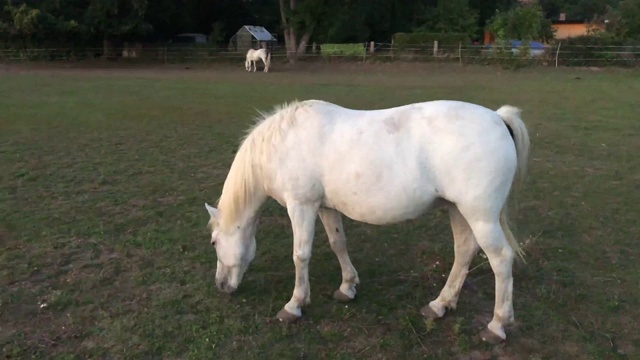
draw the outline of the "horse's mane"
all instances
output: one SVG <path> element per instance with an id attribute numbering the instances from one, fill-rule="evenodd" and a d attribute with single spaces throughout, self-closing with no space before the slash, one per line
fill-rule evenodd
<path id="1" fill-rule="evenodd" d="M 274 147 L 281 143 L 282 135 L 296 123 L 295 111 L 308 102 L 295 101 L 277 106 L 269 113 L 260 113 L 255 125 L 249 129 L 243 139 L 228 173 L 218 204 L 221 216 L 218 226 L 224 231 L 237 224 L 240 218 L 245 211 L 255 212 L 265 200 L 266 196 L 261 182 L 263 169 L 261 165 L 269 162 Z"/>

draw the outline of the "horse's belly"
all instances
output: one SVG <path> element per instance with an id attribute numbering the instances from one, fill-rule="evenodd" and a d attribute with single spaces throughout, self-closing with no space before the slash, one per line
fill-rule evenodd
<path id="1" fill-rule="evenodd" d="M 426 212 L 433 204 L 437 196 L 435 191 L 429 190 L 428 186 L 412 184 L 412 185 L 385 188 L 381 186 L 377 188 L 343 183 L 342 186 L 337 186 L 331 189 L 326 189 L 323 206 L 335 209 L 353 220 L 376 225 L 392 224 L 416 218 Z"/>

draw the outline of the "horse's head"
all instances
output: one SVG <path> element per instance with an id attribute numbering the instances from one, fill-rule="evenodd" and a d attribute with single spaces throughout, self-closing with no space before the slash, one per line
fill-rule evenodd
<path id="1" fill-rule="evenodd" d="M 218 226 L 221 216 L 221 211 L 207 204 L 204 204 L 210 216 L 211 238 L 211 243 L 215 248 L 218 260 L 215 280 L 217 288 L 227 293 L 231 293 L 235 291 L 239 285 L 249 265 L 254 258 L 256 247 L 255 235 L 257 223 L 257 219 L 251 219 L 244 224 L 239 224 L 228 229 L 223 229 Z"/>

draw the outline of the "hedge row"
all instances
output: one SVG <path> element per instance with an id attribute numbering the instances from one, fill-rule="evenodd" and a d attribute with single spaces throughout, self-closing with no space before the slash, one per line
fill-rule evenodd
<path id="1" fill-rule="evenodd" d="M 394 45 L 399 49 L 404 49 L 416 45 L 430 45 L 434 43 L 434 41 L 438 41 L 439 45 L 448 46 L 458 45 L 461 41 L 464 44 L 469 43 L 470 39 L 467 33 L 421 33 L 418 32 L 414 33 L 396 33 L 394 36 Z"/>
<path id="2" fill-rule="evenodd" d="M 365 48 L 363 43 L 356 43 L 352 44 L 321 44 L 321 55 L 326 56 L 363 56 L 365 53 Z"/>
<path id="3" fill-rule="evenodd" d="M 605 66 L 609 65 L 620 66 L 638 66 L 640 63 L 640 40 L 628 39 L 621 39 L 605 35 L 585 35 L 562 40 L 560 46 L 560 52 L 558 55 L 559 62 L 566 66 Z M 569 51 L 562 51 L 563 47 L 572 49 Z"/>

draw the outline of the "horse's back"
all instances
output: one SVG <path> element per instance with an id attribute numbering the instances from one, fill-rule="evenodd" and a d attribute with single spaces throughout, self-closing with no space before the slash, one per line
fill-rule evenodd
<path id="1" fill-rule="evenodd" d="M 303 136 L 296 136 L 297 140 L 307 143 L 315 143 L 309 138 L 316 138 L 318 147 L 325 151 L 325 157 L 335 154 L 345 154 L 374 156 L 382 161 L 392 161 L 404 164 L 403 158 L 410 162 L 430 160 L 432 166 L 447 166 L 442 160 L 467 160 L 471 157 L 499 157 L 499 153 L 504 153 L 508 156 L 515 154 L 515 147 L 506 125 L 502 119 L 495 111 L 479 105 L 457 101 L 446 101 L 442 100 L 412 104 L 398 107 L 376 110 L 355 110 L 324 102 L 309 102 L 308 108 L 297 114 L 302 115 L 301 124 L 308 123 Z"/>
<path id="2" fill-rule="evenodd" d="M 247 52 L 247 56 L 248 58 L 252 58 L 255 60 L 259 59 L 261 56 L 265 56 L 267 52 L 266 50 L 261 48 L 262 49 L 249 49 Z"/>

